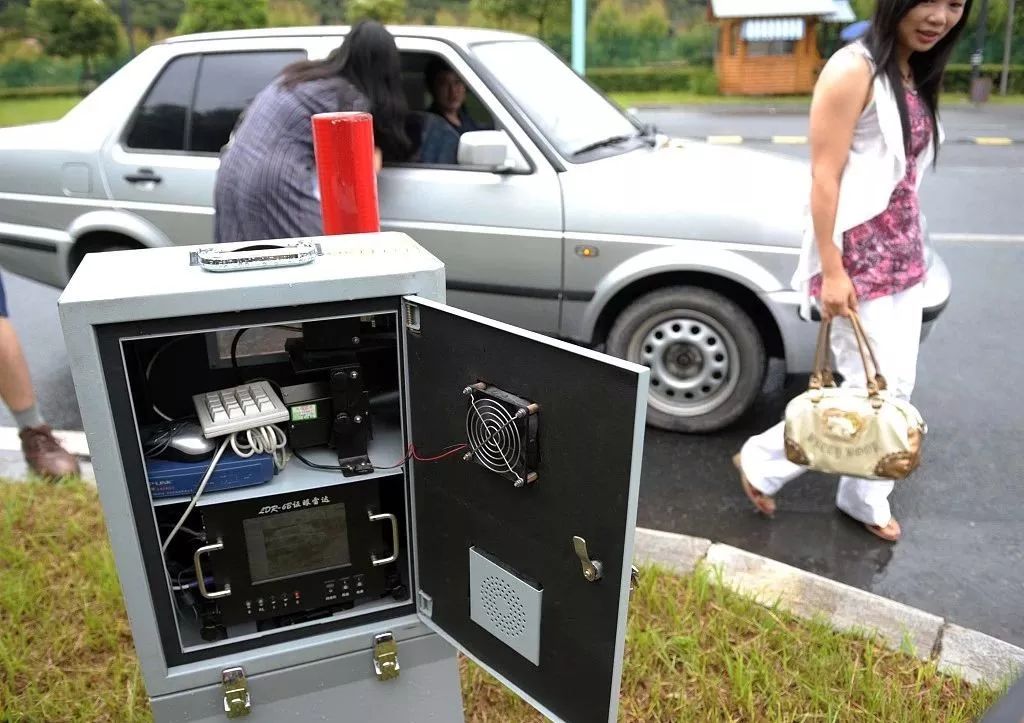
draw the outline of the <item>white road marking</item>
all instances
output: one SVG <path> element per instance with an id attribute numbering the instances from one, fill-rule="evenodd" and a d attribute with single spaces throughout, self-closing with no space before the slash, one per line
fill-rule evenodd
<path id="1" fill-rule="evenodd" d="M 992 234 L 970 233 L 930 233 L 931 241 L 944 242 L 987 243 L 1024 243 L 1024 234 Z"/>

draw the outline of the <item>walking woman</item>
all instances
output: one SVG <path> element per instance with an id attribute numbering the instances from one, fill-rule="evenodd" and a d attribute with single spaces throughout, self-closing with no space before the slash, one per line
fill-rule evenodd
<path id="1" fill-rule="evenodd" d="M 810 115 L 812 185 L 809 223 L 794 282 L 807 296 L 817 298 L 824 319 L 834 319 L 831 344 L 836 367 L 847 385 L 863 387 L 866 382 L 849 316 L 852 310 L 858 313 L 893 393 L 909 400 L 915 381 L 922 316 L 921 284 L 926 274 L 918 190 L 922 177 L 935 158 L 943 136 L 938 121 L 938 99 L 945 66 L 968 17 L 972 0 L 878 0 L 870 29 L 863 39 L 840 50 L 827 62 L 816 85 Z M 748 440 L 734 459 L 746 495 L 763 515 L 772 516 L 777 508 L 773 495 L 805 469 L 785 459 L 784 423 Z M 839 509 L 864 524 L 869 532 L 893 543 L 901 537 L 901 526 L 892 515 L 888 499 L 895 485 L 892 481 L 842 477 L 835 500 Z"/>
<path id="2" fill-rule="evenodd" d="M 215 188 L 215 241 L 220 242 L 245 241 L 322 235 L 322 216 L 316 189 L 317 176 L 310 117 L 322 112 L 363 111 L 372 113 L 378 168 L 382 160 L 393 161 L 407 160 L 414 148 L 405 130 L 407 105 L 401 81 L 399 54 L 393 36 L 377 21 L 362 21 L 353 28 L 340 46 L 324 60 L 302 61 L 286 68 L 278 79 L 252 99 L 222 156 Z"/>

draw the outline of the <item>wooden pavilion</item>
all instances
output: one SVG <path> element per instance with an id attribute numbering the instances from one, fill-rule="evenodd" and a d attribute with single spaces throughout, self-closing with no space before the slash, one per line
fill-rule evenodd
<path id="1" fill-rule="evenodd" d="M 720 92 L 726 95 L 774 95 L 810 93 L 822 64 L 816 32 L 819 23 L 848 23 L 855 19 L 848 0 L 709 0 L 709 16 L 719 24 L 718 46 L 715 60 Z"/>

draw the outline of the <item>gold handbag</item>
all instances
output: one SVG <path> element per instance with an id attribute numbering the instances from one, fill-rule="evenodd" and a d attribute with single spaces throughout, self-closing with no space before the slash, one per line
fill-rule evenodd
<path id="1" fill-rule="evenodd" d="M 862 478 L 897 480 L 905 479 L 919 466 L 922 443 L 928 429 L 918 410 L 907 401 L 897 398 L 888 391 L 885 379 L 880 372 L 874 352 L 857 316 L 853 314 L 850 318 L 867 378 L 867 389 L 836 387 L 829 363 L 830 320 L 821 324 L 809 389 L 788 403 L 785 414 L 785 452 L 790 461 L 816 471 Z"/>

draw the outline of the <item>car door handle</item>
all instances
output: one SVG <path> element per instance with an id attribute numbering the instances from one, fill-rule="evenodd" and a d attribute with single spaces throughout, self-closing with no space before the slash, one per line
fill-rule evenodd
<path id="1" fill-rule="evenodd" d="M 140 169 L 137 174 L 128 174 L 123 177 L 128 183 L 141 183 L 145 182 L 154 183 L 160 183 L 162 178 L 149 169 Z"/>

